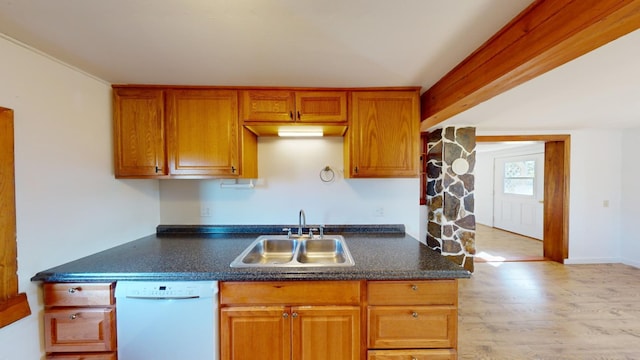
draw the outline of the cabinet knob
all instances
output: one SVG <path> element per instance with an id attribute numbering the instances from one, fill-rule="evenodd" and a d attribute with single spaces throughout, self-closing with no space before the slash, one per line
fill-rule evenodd
<path id="1" fill-rule="evenodd" d="M 75 312 L 73 315 L 72 313 L 69 317 L 71 320 L 75 320 L 78 316 Z"/>
<path id="2" fill-rule="evenodd" d="M 417 312 L 413 312 L 412 315 L 413 318 L 418 318 L 418 313 Z"/>
<path id="3" fill-rule="evenodd" d="M 292 317 L 295 318 L 299 317 L 298 316 L 298 315 L 295 311 L 293 314 L 292 312 Z"/>
<path id="4" fill-rule="evenodd" d="M 155 173 L 158 173 L 160 169 L 159 168 L 158 166 L 155 166 Z"/>
<path id="5" fill-rule="evenodd" d="M 293 112 L 294 111 L 290 111 L 289 113 L 291 121 L 292 120 L 294 119 Z"/>
<path id="6" fill-rule="evenodd" d="M 288 313 L 284 313 L 283 312 L 282 317 L 286 319 L 287 317 L 288 319 L 289 315 Z"/>
<path id="7" fill-rule="evenodd" d="M 77 287 L 73 287 L 68 289 L 68 293 L 72 294 L 76 293 L 76 292 L 81 290 L 82 289 Z"/>
<path id="8" fill-rule="evenodd" d="M 412 356 L 411 360 L 419 360 L 417 358 Z"/>
<path id="9" fill-rule="evenodd" d="M 300 120 L 301 119 L 301 115 L 300 111 L 297 111 L 297 119 Z"/>
<path id="10" fill-rule="evenodd" d="M 411 287 L 413 291 L 417 291 L 418 290 L 418 286 L 416 285 L 412 285 Z"/>
<path id="11" fill-rule="evenodd" d="M 236 172 L 236 169 L 233 165 L 231 168 L 231 172 L 234 173 Z"/>

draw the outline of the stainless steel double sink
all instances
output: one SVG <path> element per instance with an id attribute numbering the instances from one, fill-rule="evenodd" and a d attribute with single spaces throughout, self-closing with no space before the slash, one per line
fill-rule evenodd
<path id="1" fill-rule="evenodd" d="M 231 263 L 230 267 L 262 267 L 266 268 L 275 267 L 335 267 L 354 266 L 355 263 L 348 249 L 343 236 L 339 235 L 312 235 L 295 236 L 281 235 L 261 235 L 254 241 Z"/>

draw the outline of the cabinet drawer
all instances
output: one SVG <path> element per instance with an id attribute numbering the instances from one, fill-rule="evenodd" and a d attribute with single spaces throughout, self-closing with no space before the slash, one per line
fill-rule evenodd
<path id="1" fill-rule="evenodd" d="M 372 305 L 448 305 L 457 306 L 458 297 L 457 292 L 457 280 L 431 280 L 427 281 L 372 281 L 368 282 L 368 302 Z"/>
<path id="2" fill-rule="evenodd" d="M 104 351 L 116 351 L 115 318 L 115 310 L 112 308 L 63 308 L 61 309 L 46 309 L 44 316 L 45 346 L 46 352 L 81 352 Z"/>
<path id="3" fill-rule="evenodd" d="M 368 306 L 368 347 L 380 349 L 399 348 L 457 348 L 457 308 L 449 306 Z"/>
<path id="4" fill-rule="evenodd" d="M 102 306 L 114 304 L 114 283 L 49 283 L 45 283 L 43 287 L 44 289 L 44 302 L 45 306 Z"/>
<path id="5" fill-rule="evenodd" d="M 411 349 L 409 350 L 369 350 L 367 358 L 369 360 L 457 360 L 457 355 L 455 349 Z"/>
<path id="6" fill-rule="evenodd" d="M 299 282 L 291 281 L 276 282 L 221 282 L 220 287 L 220 304 L 231 304 L 254 305 L 261 304 L 313 305 L 358 305 L 360 301 L 360 281 L 303 281 Z"/>
<path id="7" fill-rule="evenodd" d="M 71 353 L 51 354 L 46 357 L 47 360 L 117 360 L 117 356 L 115 352 L 108 353 L 98 353 L 100 354 L 82 353 L 73 354 Z"/>

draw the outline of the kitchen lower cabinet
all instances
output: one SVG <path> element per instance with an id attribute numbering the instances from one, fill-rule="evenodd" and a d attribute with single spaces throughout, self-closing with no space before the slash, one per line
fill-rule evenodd
<path id="1" fill-rule="evenodd" d="M 457 289 L 457 280 L 422 280 L 420 281 L 369 281 L 367 287 L 368 304 L 367 308 L 368 340 L 368 359 L 456 359 L 457 343 L 457 306 L 458 302 Z"/>
<path id="2" fill-rule="evenodd" d="M 258 353 L 260 359 L 275 360 L 307 360 L 360 359 L 361 352 L 360 343 L 361 336 L 360 285 L 358 281 L 331 282 L 323 281 L 307 281 L 303 282 L 259 282 L 221 283 L 220 294 L 220 319 L 221 323 L 220 342 L 222 360 L 235 360 L 255 358 Z"/>
<path id="3" fill-rule="evenodd" d="M 116 353 L 115 300 L 114 296 L 115 283 L 44 283 L 44 303 L 45 307 L 44 316 L 45 350 L 47 354 L 47 359 L 116 359 Z"/>
<path id="4" fill-rule="evenodd" d="M 455 351 L 450 349 L 411 349 L 407 350 L 373 350 L 369 351 L 367 360 L 456 360 L 457 356 Z"/>
<path id="5" fill-rule="evenodd" d="M 115 353 L 103 354 L 76 354 L 70 353 L 72 354 L 62 354 L 50 355 L 45 359 L 56 360 L 117 360 L 117 357 Z"/>

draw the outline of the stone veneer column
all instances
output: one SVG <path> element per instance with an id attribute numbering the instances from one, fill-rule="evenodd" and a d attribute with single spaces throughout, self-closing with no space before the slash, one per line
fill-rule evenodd
<path id="1" fill-rule="evenodd" d="M 454 127 L 434 130 L 428 134 L 427 155 L 427 199 L 428 217 L 426 242 L 429 247 L 439 252 L 446 257 L 470 271 L 474 271 L 475 239 L 474 188 L 475 150 L 476 145 L 475 136 L 475 128 L 469 127 L 458 128 Z M 464 171 L 467 163 L 469 169 Z"/>

